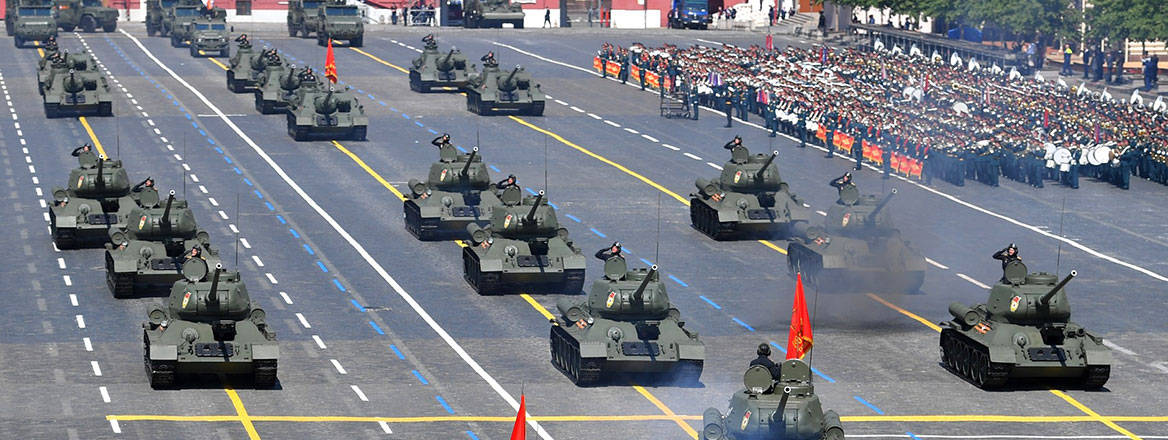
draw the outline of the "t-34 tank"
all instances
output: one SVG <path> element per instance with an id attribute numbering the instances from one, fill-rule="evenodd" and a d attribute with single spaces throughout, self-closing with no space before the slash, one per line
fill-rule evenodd
<path id="1" fill-rule="evenodd" d="M 697 179 L 695 184 L 699 192 L 690 195 L 690 207 L 691 221 L 694 228 L 717 240 L 744 238 L 760 238 L 785 237 L 790 235 L 791 224 L 806 223 L 810 217 L 805 207 L 789 189 L 787 183 L 781 180 L 777 166 L 773 162 L 778 153 L 750 155 L 746 147 L 738 145 L 731 150 L 731 160 L 724 165 L 720 177 L 715 180 Z"/>
<path id="2" fill-rule="evenodd" d="M 58 73 L 52 76 L 51 81 L 44 83 L 43 96 L 43 103 L 46 117 L 53 118 L 64 116 L 112 116 L 112 98 L 106 78 L 95 70 L 77 69 L 78 65 L 74 64 L 73 68 L 64 73 Z M 85 64 L 92 63 L 91 59 Z"/>
<path id="3" fill-rule="evenodd" d="M 411 90 L 418 92 L 428 92 L 435 88 L 457 91 L 466 85 L 469 78 L 467 59 L 457 48 L 452 48 L 446 53 L 439 52 L 437 44 L 432 37 L 428 37 L 422 54 L 417 58 L 413 60 L 409 73 Z"/>
<path id="4" fill-rule="evenodd" d="M 1107 382 L 1110 372 L 1111 352 L 1103 343 L 1103 339 L 1086 331 L 1083 327 L 1070 321 L 1071 309 L 1064 286 L 1077 274 L 1074 270 L 1060 282 L 1055 275 L 1043 272 L 1029 273 L 1022 261 L 1011 261 L 1005 266 L 1003 279 L 991 288 L 988 302 L 971 307 L 961 303 L 952 303 L 948 309 L 954 320 L 942 322 L 943 329 L 940 336 L 941 362 L 952 371 L 984 389 L 1002 388 L 1010 379 L 1059 379 L 1075 381 L 1088 389 L 1100 388 Z"/>
<path id="5" fill-rule="evenodd" d="M 219 262 L 218 252 L 211 248 L 209 236 L 205 231 L 198 230 L 194 217 L 185 200 L 177 200 L 172 190 L 166 201 L 160 203 L 157 191 L 150 188 L 141 191 L 138 201 L 141 206 L 130 212 L 130 224 L 125 231 L 111 231 L 111 244 L 106 245 L 105 261 L 108 287 L 115 298 L 123 298 L 142 293 L 149 289 L 168 288 L 181 278 L 181 265 L 189 258 L 201 258 L 214 264 Z"/>
<path id="6" fill-rule="evenodd" d="M 417 238 L 423 240 L 468 239 L 467 225 L 473 223 L 484 227 L 489 225 L 493 210 L 502 205 L 495 193 L 487 168 L 478 154 L 478 146 L 468 154 L 458 154 L 453 146 L 445 145 L 440 150 L 439 161 L 431 165 L 427 181 L 423 183 L 413 178 L 409 182 L 409 191 L 404 202 L 404 216 L 406 229 Z"/>
<path id="7" fill-rule="evenodd" d="M 128 176 L 120 160 L 106 160 L 89 151 L 83 151 L 78 155 L 80 166 L 71 171 L 68 180 L 68 188 L 54 187 L 53 200 L 49 209 L 52 236 L 58 249 L 69 249 L 85 246 L 99 246 L 110 241 L 110 230 L 125 230 L 131 209 L 137 206 L 135 201 L 129 194 L 131 187 Z"/>
<path id="8" fill-rule="evenodd" d="M 269 64 L 259 76 L 257 88 L 254 93 L 256 110 L 262 114 L 281 114 L 287 112 L 289 102 L 297 93 L 302 83 L 300 79 L 301 74 L 308 71 L 308 68 L 297 69 L 295 65 L 285 65 L 281 57 L 282 64 Z"/>
<path id="9" fill-rule="evenodd" d="M 299 142 L 314 139 L 322 139 L 326 140 L 343 139 L 362 141 L 366 139 L 368 120 L 363 107 L 347 86 L 341 91 L 335 91 L 330 85 L 329 90 L 300 93 L 301 100 L 290 102 L 287 117 L 287 133 Z"/>
<path id="10" fill-rule="evenodd" d="M 466 225 L 472 244 L 463 248 L 464 278 L 481 295 L 512 293 L 576 293 L 582 289 L 585 269 L 585 259 L 581 252 L 568 237 L 568 231 L 559 226 L 555 212 L 545 199 L 543 190 L 535 196 L 523 197 L 517 185 L 503 188 L 500 198 L 502 205 L 493 209 L 490 224 L 484 228 L 473 222 Z"/>
<path id="11" fill-rule="evenodd" d="M 188 374 L 250 375 L 257 389 L 275 386 L 279 351 L 274 330 L 266 324 L 264 311 L 251 301 L 239 273 L 225 271 L 218 264 L 211 274 L 202 259 L 192 259 L 182 266 L 183 279 L 174 284 L 165 305 L 155 306 L 148 314 L 148 321 L 143 323 L 144 353 L 145 368 L 152 388 L 166 388 L 176 385 L 178 376 Z"/>
<path id="12" fill-rule="evenodd" d="M 560 316 L 551 320 L 550 343 L 552 363 L 578 385 L 593 384 L 614 373 L 644 373 L 667 374 L 673 379 L 688 383 L 696 382 L 701 375 L 705 357 L 704 346 L 697 334 L 684 328 L 685 322 L 680 320 L 680 312 L 670 304 L 664 283 L 660 282 L 657 266 L 629 271 L 625 259 L 618 255 L 605 260 L 604 277 L 595 281 L 585 300 L 564 297 L 556 303 Z"/>
<path id="13" fill-rule="evenodd" d="M 895 188 L 881 200 L 873 195 L 860 195 L 854 184 L 850 184 L 840 190 L 840 199 L 828 210 L 824 228 L 800 226 L 796 228 L 787 248 L 788 265 L 792 275 L 800 271 L 812 287 L 824 291 L 841 292 L 916 293 L 923 283 L 926 263 L 922 255 L 901 238 L 900 231 L 894 227 L 888 210 L 884 209 L 896 193 Z"/>
<path id="14" fill-rule="evenodd" d="M 824 411 L 811 383 L 811 371 L 807 364 L 797 359 L 789 359 L 781 364 L 781 377 L 776 381 L 767 367 L 759 365 L 750 366 L 744 375 L 743 381 L 745 386 L 731 397 L 729 409 L 725 416 L 715 408 L 708 408 L 703 416 L 702 440 L 841 440 L 845 438 L 839 415 L 833 410 Z"/>
<path id="15" fill-rule="evenodd" d="M 539 116 L 543 114 L 545 103 L 545 97 L 539 85 L 533 82 L 529 73 L 519 66 L 510 71 L 501 71 L 492 58 L 485 62 L 483 72 L 470 78 L 464 86 L 467 100 L 467 109 L 473 113 L 481 115 L 489 115 L 502 113 Z"/>

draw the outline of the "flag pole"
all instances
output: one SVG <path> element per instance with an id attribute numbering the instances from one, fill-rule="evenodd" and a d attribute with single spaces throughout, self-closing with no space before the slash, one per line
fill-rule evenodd
<path id="1" fill-rule="evenodd" d="M 815 329 L 815 320 L 817 313 L 818 304 L 819 286 L 817 282 L 815 285 L 814 304 L 812 310 L 811 323 L 811 327 Z M 808 353 L 808 366 L 810 370 L 813 359 L 813 355 L 815 344 L 813 343 Z M 814 375 L 811 375 L 811 379 L 813 379 Z"/>

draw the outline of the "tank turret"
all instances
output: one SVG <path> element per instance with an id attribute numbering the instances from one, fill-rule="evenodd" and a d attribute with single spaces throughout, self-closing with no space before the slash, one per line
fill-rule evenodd
<path id="1" fill-rule="evenodd" d="M 437 42 L 432 38 L 425 38 L 426 46 L 418 58 L 413 59 L 409 72 L 410 86 L 411 90 L 418 92 L 429 92 L 435 89 L 445 91 L 458 91 L 466 86 L 474 73 L 468 66 L 466 57 L 455 47 L 451 47 L 446 53 L 439 52 Z"/>
<path id="2" fill-rule="evenodd" d="M 887 205 L 897 193 L 897 189 L 893 189 L 882 198 L 878 199 L 873 195 L 848 194 L 855 189 L 853 185 L 841 191 L 841 200 L 846 203 L 837 202 L 829 208 L 825 221 L 826 229 L 828 233 L 863 239 L 872 238 L 889 235 L 897 231 L 894 226 L 891 217 L 885 209 Z"/>
<path id="3" fill-rule="evenodd" d="M 506 77 L 500 76 L 498 77 L 497 86 L 500 91 L 509 92 L 515 90 L 518 86 L 515 77 L 522 69 L 518 64 Z"/>
<path id="4" fill-rule="evenodd" d="M 68 191 L 75 197 L 96 198 L 111 198 L 123 196 L 128 194 L 131 186 L 128 175 L 120 160 L 108 160 L 87 152 L 78 157 L 81 165 L 70 172 L 69 185 Z"/>
<path id="5" fill-rule="evenodd" d="M 436 68 L 440 71 L 447 72 L 455 68 L 454 58 L 453 58 L 457 50 L 456 48 L 452 48 L 445 57 L 441 58 L 441 60 L 437 63 Z"/>
<path id="6" fill-rule="evenodd" d="M 519 114 L 537 116 L 543 115 L 546 97 L 538 84 L 534 83 L 530 75 L 521 67 L 517 65 L 514 69 L 507 72 L 501 71 L 491 57 L 484 61 L 484 68 L 481 74 L 471 77 L 466 84 L 465 91 L 467 95 L 467 110 L 480 115 L 507 114 Z"/>
<path id="7" fill-rule="evenodd" d="M 781 364 L 781 377 L 775 378 L 767 368 L 759 365 L 749 367 L 743 377 L 744 387 L 732 396 L 729 409 L 725 416 L 716 408 L 709 408 L 704 413 L 701 440 L 770 440 L 789 439 L 812 440 L 843 440 L 845 436 L 838 414 L 830 410 L 824 411 L 812 384 L 809 366 L 800 359 L 788 359 Z"/>
<path id="8" fill-rule="evenodd" d="M 605 277 L 593 283 L 587 303 L 590 313 L 609 318 L 620 318 L 659 319 L 668 313 L 670 305 L 665 286 L 660 283 L 656 265 L 646 269 L 627 270 L 623 257 L 615 257 L 605 262 Z"/>
<path id="9" fill-rule="evenodd" d="M 723 165 L 721 173 L 717 179 L 697 178 L 694 183 L 698 191 L 690 195 L 691 222 L 696 229 L 715 239 L 790 237 L 790 227 L 811 218 L 806 209 L 781 178 L 775 161 L 778 153 L 751 155 L 746 147 L 737 144 L 731 150 L 731 159 Z"/>
<path id="10" fill-rule="evenodd" d="M 440 150 L 439 160 L 431 165 L 427 179 L 424 183 L 414 178 L 408 181 L 409 190 L 404 206 L 406 229 L 422 240 L 439 239 L 448 237 L 468 238 L 467 225 L 473 223 L 477 226 L 487 226 L 495 208 L 502 205 L 494 191 L 490 191 L 491 183 L 489 171 L 479 154 L 479 148 L 475 146 L 469 154 L 459 154 L 453 146 L 443 145 Z"/>
<path id="11" fill-rule="evenodd" d="M 193 239 L 199 231 L 193 213 L 189 208 L 187 200 L 177 200 L 173 189 L 164 203 L 159 202 L 157 191 L 152 188 L 145 188 L 139 195 L 139 206 L 133 209 L 130 214 L 130 224 L 125 233 L 127 240 L 165 241 L 176 240 L 181 244 L 182 240 Z M 118 244 L 120 240 L 114 239 L 114 244 Z"/>

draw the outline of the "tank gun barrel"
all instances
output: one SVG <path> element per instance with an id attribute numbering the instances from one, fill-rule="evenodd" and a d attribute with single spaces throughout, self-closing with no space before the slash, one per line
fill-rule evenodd
<path id="1" fill-rule="evenodd" d="M 1072 270 L 1068 275 L 1053 288 L 1047 293 L 1041 297 L 1040 301 L 1043 305 L 1047 305 L 1053 296 L 1059 291 L 1072 279 L 1077 276 L 1077 271 Z"/>
<path id="2" fill-rule="evenodd" d="M 517 67 L 510 72 L 510 73 L 503 82 L 503 84 L 512 84 L 515 76 L 518 72 L 520 67 L 516 66 Z"/>
<path id="3" fill-rule="evenodd" d="M 777 407 L 771 418 L 772 423 L 782 423 L 783 414 L 790 395 L 792 391 L 791 387 L 785 386 L 783 389 L 783 394 Z"/>
<path id="4" fill-rule="evenodd" d="M 172 205 L 175 199 L 175 191 L 171 190 L 168 197 L 162 218 L 162 224 L 164 228 L 170 228 L 170 219 L 169 215 L 171 211 Z"/>
<path id="5" fill-rule="evenodd" d="M 452 57 L 455 52 L 455 49 L 451 49 L 443 60 L 441 64 L 444 65 L 449 65 L 451 61 Z"/>
<path id="6" fill-rule="evenodd" d="M 769 157 L 756 174 L 754 179 L 761 181 L 767 169 L 773 162 L 778 155 L 778 151 L 773 151 L 771 156 Z"/>
<path id="7" fill-rule="evenodd" d="M 658 265 L 652 265 L 649 271 L 636 290 L 633 295 L 633 304 L 641 304 L 643 301 L 643 294 L 649 283 L 658 270 Z"/>
<path id="8" fill-rule="evenodd" d="M 537 210 L 540 205 L 545 194 L 544 190 L 540 190 L 538 193 L 531 209 L 525 218 L 525 222 L 530 222 L 534 221 Z"/>
<path id="9" fill-rule="evenodd" d="M 217 288 L 222 270 L 222 264 L 217 264 L 214 270 L 212 278 L 212 282 L 210 288 L 207 298 L 207 303 L 216 303 L 219 301 L 217 293 Z"/>
<path id="10" fill-rule="evenodd" d="M 464 165 L 460 173 L 461 176 L 465 177 L 468 175 L 470 167 L 473 161 L 477 155 L 478 147 L 473 147 L 473 148 Z"/>
<path id="11" fill-rule="evenodd" d="M 893 188 L 891 192 L 884 197 L 877 205 L 873 211 L 867 216 L 866 220 L 866 224 L 870 225 L 874 223 L 878 214 L 897 193 L 897 189 Z"/>

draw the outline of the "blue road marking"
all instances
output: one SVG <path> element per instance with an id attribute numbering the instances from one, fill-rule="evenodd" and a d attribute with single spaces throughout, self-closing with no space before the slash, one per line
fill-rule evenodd
<path id="1" fill-rule="evenodd" d="M 335 286 L 342 292 L 346 292 L 347 291 L 345 287 L 339 282 L 339 280 L 334 278 L 332 281 Z"/>
<path id="2" fill-rule="evenodd" d="M 306 251 L 309 255 L 315 255 L 315 253 L 312 248 L 308 245 L 307 244 L 303 244 L 303 246 Z"/>
<path id="3" fill-rule="evenodd" d="M 300 238 L 300 234 L 295 230 L 290 228 L 289 230 L 290 232 L 294 237 L 299 239 Z"/>
<path id="4" fill-rule="evenodd" d="M 583 222 L 578 218 L 570 214 L 565 214 L 566 217 L 578 223 L 579 223 Z"/>
<path id="5" fill-rule="evenodd" d="M 424 127 L 423 123 L 419 122 L 420 121 L 415 121 L 415 124 L 420 127 Z"/>
<path id="6" fill-rule="evenodd" d="M 429 383 L 422 375 L 421 373 L 416 370 L 411 370 L 412 374 L 424 385 L 428 385 Z"/>
<path id="7" fill-rule="evenodd" d="M 402 117 L 406 119 L 410 119 L 410 118 L 407 114 L 403 113 L 402 112 Z"/>
<path id="8" fill-rule="evenodd" d="M 920 438 L 913 433 L 911 432 L 906 432 L 906 436 L 907 434 L 911 439 L 916 440 L 921 440 Z"/>
<path id="9" fill-rule="evenodd" d="M 456 146 L 456 149 L 463 153 L 467 153 L 467 150 L 460 146 Z M 435 133 L 437 133 L 432 130 L 430 131 Z"/>
<path id="10" fill-rule="evenodd" d="M 437 131 L 431 128 L 432 129 L 426 129 L 432 134 L 437 134 Z"/>
<path id="11" fill-rule="evenodd" d="M 233 167 L 233 169 L 236 173 L 237 174 L 241 175 L 242 173 L 242 171 L 237 167 Z"/>
<path id="12" fill-rule="evenodd" d="M 244 178 L 243 180 L 245 184 L 246 184 L 249 186 L 254 186 L 252 182 L 247 178 Z"/>
<path id="13" fill-rule="evenodd" d="M 671 274 L 667 276 L 672 280 L 676 282 L 680 285 L 684 287 L 688 287 L 688 284 L 679 279 L 675 276 Z"/>
<path id="14" fill-rule="evenodd" d="M 363 93 L 361 94 L 367 93 L 363 90 L 358 88 L 357 91 L 359 93 Z"/>
<path id="15" fill-rule="evenodd" d="M 371 94 L 367 94 L 367 96 L 371 99 L 375 99 L 375 97 Z"/>
<path id="16" fill-rule="evenodd" d="M 497 167 L 492 164 L 493 165 L 489 165 L 489 169 L 490 168 L 495 172 L 502 172 Z"/>
<path id="17" fill-rule="evenodd" d="M 274 211 L 275 209 L 273 205 L 269 202 L 264 201 L 265 205 L 269 211 Z"/>
<path id="18" fill-rule="evenodd" d="M 699 295 L 699 298 L 703 300 L 709 304 L 713 307 L 718 310 L 722 310 L 722 307 L 706 297 L 702 295 Z"/>
<path id="19" fill-rule="evenodd" d="M 379 334 L 381 335 L 385 335 L 384 331 L 373 321 L 368 321 L 369 325 Z"/>
<path id="20" fill-rule="evenodd" d="M 436 394 L 436 399 L 443 407 L 449 414 L 455 414 L 454 410 L 453 410 L 441 396 L 437 395 Z"/>
<path id="21" fill-rule="evenodd" d="M 378 103 L 382 106 L 387 106 L 387 105 L 384 101 L 380 101 L 379 99 Z"/>
<path id="22" fill-rule="evenodd" d="M 258 198 L 262 199 L 264 198 L 261 193 L 257 190 L 253 190 L 253 192 Z"/>
<path id="23" fill-rule="evenodd" d="M 395 108 L 391 107 L 390 106 L 390 110 L 394 112 L 399 112 L 400 114 L 400 111 Z M 408 120 L 408 117 L 407 118 Z"/>
<path id="24" fill-rule="evenodd" d="M 524 187 L 525 190 L 532 195 L 537 195 L 537 192 L 532 189 L 528 187 Z"/>
<path id="25" fill-rule="evenodd" d="M 215 147 L 216 152 L 220 154 L 224 154 L 224 151 L 219 147 Z"/>
<path id="26" fill-rule="evenodd" d="M 830 377 L 813 367 L 810 369 L 817 375 L 830 383 L 836 383 L 836 380 Z M 779 352 L 785 355 L 786 353 L 785 348 L 779 345 L 773 341 L 768 342 L 772 347 L 776 348 Z"/>
<path id="27" fill-rule="evenodd" d="M 224 160 L 229 164 L 233 163 L 232 162 L 230 158 L 225 156 L 224 155 Z"/>
<path id="28" fill-rule="evenodd" d="M 361 305 L 354 299 L 349 300 L 354 306 L 356 308 L 361 312 L 366 312 L 366 309 Z"/>
<path id="29" fill-rule="evenodd" d="M 405 360 L 404 356 L 401 352 L 396 346 L 391 344 L 390 347 L 391 349 L 400 360 Z"/>
<path id="30" fill-rule="evenodd" d="M 205 138 L 206 136 L 206 132 L 204 130 L 200 129 L 199 131 L 200 135 L 204 136 Z"/>
<path id="31" fill-rule="evenodd" d="M 193 122 L 190 124 L 195 128 L 197 129 L 198 127 L 197 123 Z"/>
<path id="32" fill-rule="evenodd" d="M 479 438 L 471 431 L 466 431 L 466 433 L 470 439 L 475 440 L 479 440 Z"/>
<path id="33" fill-rule="evenodd" d="M 549 201 L 548 204 L 550 206 L 554 209 L 557 210 L 559 210 L 558 206 L 555 204 Z"/>
<path id="34" fill-rule="evenodd" d="M 880 409 L 859 396 L 854 396 L 854 399 L 866 406 L 875 412 L 879 415 L 884 415 L 885 413 Z"/>
<path id="35" fill-rule="evenodd" d="M 591 232 L 592 232 L 602 238 L 606 238 L 607 236 L 596 229 L 594 228 L 590 228 Z"/>
<path id="36" fill-rule="evenodd" d="M 752 332 L 755 332 L 755 329 L 738 318 L 736 317 L 732 317 L 732 320 L 741 326 Z"/>
<path id="37" fill-rule="evenodd" d="M 193 119 L 192 116 L 188 113 L 185 115 L 188 120 L 192 120 Z"/>
<path id="38" fill-rule="evenodd" d="M 639 258 L 640 260 L 648 266 L 652 266 L 654 264 L 648 260 L 644 258 Z"/>
<path id="39" fill-rule="evenodd" d="M 316 263 L 321 270 L 323 272 L 327 273 L 328 271 L 327 267 L 321 261 L 317 261 Z"/>
<path id="40" fill-rule="evenodd" d="M 212 139 L 208 137 L 206 140 L 210 145 L 215 145 L 215 141 Z"/>
<path id="41" fill-rule="evenodd" d="M 282 216 L 278 215 L 276 217 L 281 224 L 287 224 L 286 220 L 282 217 Z"/>

